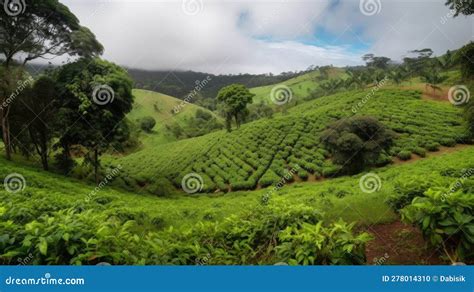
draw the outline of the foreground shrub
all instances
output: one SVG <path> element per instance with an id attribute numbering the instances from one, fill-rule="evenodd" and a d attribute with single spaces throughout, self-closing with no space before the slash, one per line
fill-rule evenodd
<path id="1" fill-rule="evenodd" d="M 221 223 L 199 223 L 191 229 L 185 232 L 175 232 L 164 241 L 162 237 L 153 241 L 153 261 L 176 264 L 191 264 L 202 263 L 202 259 L 206 258 L 206 264 L 272 264 L 283 261 L 292 264 L 365 264 L 364 244 L 371 238 L 365 233 L 354 235 L 352 230 L 354 225 L 341 222 L 334 223 L 327 227 L 320 220 L 320 214 L 311 208 L 302 206 L 289 207 L 262 207 L 241 218 L 231 216 Z"/>
<path id="2" fill-rule="evenodd" d="M 425 191 L 431 187 L 436 185 L 435 181 L 425 179 L 424 177 L 418 176 L 414 176 L 409 178 L 403 178 L 396 182 L 394 187 L 395 193 L 390 196 L 387 201 L 388 205 L 395 211 L 397 212 L 406 206 L 410 204 L 415 197 L 419 197 L 423 196 Z"/>
<path id="3" fill-rule="evenodd" d="M 358 264 L 363 262 L 362 246 L 368 238 L 365 234 L 356 236 L 352 234 L 352 225 L 339 222 L 326 227 L 320 222 L 321 214 L 312 208 L 300 205 L 290 207 L 282 206 L 266 206 L 251 210 L 244 217 L 231 216 L 220 222 L 213 222 L 212 210 L 206 213 L 205 221 L 196 223 L 194 226 L 177 229 L 172 228 L 161 231 L 166 225 L 161 217 L 148 218 L 144 213 L 123 208 L 115 212 L 99 212 L 95 209 L 80 211 L 70 208 L 44 215 L 24 225 L 15 223 L 10 204 L 0 207 L 0 215 L 4 220 L 0 222 L 0 264 L 15 264 L 18 259 L 30 257 L 34 260 L 29 264 L 80 265 L 90 265 L 105 262 L 115 265 L 131 264 L 179 264 L 184 265 L 207 264 L 272 264 L 282 261 L 304 264 Z M 286 253 L 287 249 L 306 250 L 310 242 L 301 239 L 315 237 L 315 230 L 319 230 L 318 238 L 322 238 L 321 248 L 308 250 L 308 257 L 302 260 L 299 255 Z M 284 235 L 289 232 L 296 234 L 294 241 Z M 137 231 L 142 232 L 140 237 Z"/>
<path id="4" fill-rule="evenodd" d="M 402 216 L 403 220 L 419 227 L 425 237 L 433 247 L 437 248 L 442 247 L 444 252 L 451 262 L 463 261 L 471 264 L 474 260 L 474 196 L 460 191 L 456 192 L 451 192 L 446 189 L 428 189 L 423 197 L 418 197 L 414 198 L 411 204 L 405 207 L 402 211 Z"/>
<path id="5" fill-rule="evenodd" d="M 348 224 L 342 221 L 333 223 L 329 227 L 324 227 L 321 222 L 314 225 L 305 223 L 300 225 L 286 228 L 278 237 L 283 242 L 276 247 L 278 258 L 292 265 L 312 265 L 316 264 L 329 265 L 356 265 L 365 264 L 366 260 L 365 251 L 365 245 L 372 237 L 365 232 L 354 236 L 353 231 L 354 224 Z"/>

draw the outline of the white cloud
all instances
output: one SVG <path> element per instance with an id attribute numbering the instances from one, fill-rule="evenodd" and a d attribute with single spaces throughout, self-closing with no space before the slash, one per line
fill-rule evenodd
<path id="1" fill-rule="evenodd" d="M 337 33 L 348 27 L 353 31 L 363 27 L 355 37 L 356 41 L 369 42 L 373 44 L 367 51 L 399 60 L 410 50 L 426 48 L 431 48 L 437 55 L 445 53 L 449 49 L 457 49 L 473 39 L 474 31 L 474 17 L 460 16 L 453 18 L 448 7 L 444 6 L 445 0 L 416 0 L 412 1 L 400 0 L 381 0 L 381 6 L 380 13 L 372 16 L 367 16 L 359 12 L 359 1 L 343 1 L 334 13 L 325 17 L 323 26 Z M 341 37 L 354 37 L 350 32 Z"/>
<path id="2" fill-rule="evenodd" d="M 91 28 L 105 48 L 104 58 L 126 66 L 148 69 L 178 69 L 202 71 L 216 73 L 233 73 L 246 72 L 253 73 L 278 72 L 304 69 L 313 64 L 318 65 L 332 64 L 340 66 L 360 63 L 360 52 L 356 53 L 351 50 L 351 45 L 372 43 L 371 51 L 397 59 L 408 50 L 422 47 L 431 47 L 438 53 L 461 46 L 472 39 L 472 18 L 460 17 L 448 20 L 447 24 L 441 24 L 440 19 L 450 11 L 443 5 L 444 0 L 392 1 L 382 0 L 381 14 L 369 17 L 359 12 L 359 1 L 341 1 L 337 3 L 326 1 L 232 1 L 187 0 L 181 1 L 114 1 L 69 0 L 63 1 L 79 18 L 82 24 Z M 318 26 L 331 33 L 335 39 L 322 38 L 316 33 Z M 300 39 L 311 39 L 325 47 L 302 43 Z M 191 12 L 183 10 L 183 4 L 196 10 Z M 432 33 L 435 24 L 439 27 Z"/>

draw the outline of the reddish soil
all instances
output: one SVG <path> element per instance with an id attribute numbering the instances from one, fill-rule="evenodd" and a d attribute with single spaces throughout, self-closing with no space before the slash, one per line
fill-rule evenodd
<path id="1" fill-rule="evenodd" d="M 375 225 L 368 227 L 365 231 L 373 235 L 375 238 L 366 245 L 367 265 L 442 265 L 447 263 L 442 260 L 438 251 L 432 249 L 428 249 L 425 241 L 422 236 L 421 232 L 415 227 L 397 221 L 392 223 Z"/>
<path id="2" fill-rule="evenodd" d="M 422 91 L 422 99 L 428 100 L 432 100 L 443 101 L 449 102 L 448 96 L 449 88 L 446 88 L 442 87 L 442 90 L 436 90 L 434 93 L 433 91 L 430 87 L 426 87 L 423 85 L 413 85 L 411 86 L 405 86 L 401 87 L 402 89 L 411 90 L 418 90 Z"/>
<path id="3" fill-rule="evenodd" d="M 296 182 L 303 182 L 303 181 L 295 172 L 292 176 L 295 183 Z"/>

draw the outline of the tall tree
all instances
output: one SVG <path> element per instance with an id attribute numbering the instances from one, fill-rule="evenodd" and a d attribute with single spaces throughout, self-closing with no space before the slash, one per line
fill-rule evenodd
<path id="1" fill-rule="evenodd" d="M 430 65 L 430 57 L 432 56 L 433 52 L 431 49 L 427 48 L 423 49 L 410 51 L 408 56 L 403 59 L 404 63 L 404 64 L 409 70 L 411 76 L 419 75 L 420 74 L 424 71 L 426 67 Z"/>
<path id="2" fill-rule="evenodd" d="M 25 121 L 23 122 L 27 125 L 27 129 L 30 139 L 30 141 L 40 158 L 44 171 L 49 169 L 48 159 L 51 147 L 51 142 L 54 136 L 54 122 L 56 115 L 56 105 L 55 101 L 57 97 L 57 93 L 54 80 L 49 77 L 44 76 L 36 80 L 31 91 L 23 96 L 19 103 L 18 103 L 22 109 L 21 115 Z"/>
<path id="3" fill-rule="evenodd" d="M 221 89 L 218 94 L 217 97 L 218 102 L 221 104 L 222 108 L 226 121 L 226 127 L 229 133 L 231 130 L 231 125 L 232 119 L 235 119 L 236 124 L 238 129 L 246 113 L 248 113 L 247 109 L 247 105 L 252 103 L 253 97 L 256 95 L 252 93 L 243 85 L 239 84 L 232 84 Z"/>
<path id="4" fill-rule="evenodd" d="M 461 48 L 457 51 L 454 58 L 456 63 L 460 64 L 461 74 L 463 79 L 468 80 L 474 78 L 474 42 L 469 42 L 471 43 L 467 44 Z"/>
<path id="5" fill-rule="evenodd" d="M 103 47 L 95 38 L 91 31 L 84 27 L 80 26 L 79 21 L 73 13 L 64 5 L 55 0 L 42 0 L 34 1 L 17 1 L 0 9 L 0 55 L 3 59 L 4 72 L 0 99 L 0 103 L 7 105 L 0 109 L 0 117 L 2 129 L 2 136 L 5 146 L 7 159 L 11 158 L 10 153 L 11 149 L 8 118 L 10 110 L 11 102 L 5 103 L 14 90 L 14 83 L 20 78 L 24 67 L 28 62 L 40 58 L 48 58 L 65 54 L 87 57 L 99 55 L 103 53 Z M 12 67 L 20 67 L 14 71 Z"/>
<path id="6" fill-rule="evenodd" d="M 389 72 L 389 77 L 395 84 L 400 85 L 405 78 L 404 71 L 400 68 L 396 68 L 396 69 Z"/>
<path id="7" fill-rule="evenodd" d="M 438 67 L 444 70 L 448 69 L 453 65 L 454 57 L 450 50 L 447 50 L 446 54 L 443 55 L 439 57 L 433 59 L 434 63 L 434 66 Z"/>
<path id="8" fill-rule="evenodd" d="M 365 64 L 369 67 L 372 67 L 384 70 L 387 69 L 388 65 L 391 60 L 390 58 L 382 56 L 376 56 L 373 54 L 366 54 L 361 58 L 367 63 Z"/>
<path id="9" fill-rule="evenodd" d="M 474 139 L 474 101 L 471 100 L 467 105 L 465 111 L 465 118 L 466 118 L 469 131 L 470 134 L 472 139 Z"/>
<path id="10" fill-rule="evenodd" d="M 111 144 L 115 143 L 117 139 L 124 140 L 129 132 L 124 121 L 125 115 L 132 109 L 133 99 L 132 91 L 133 83 L 128 74 L 124 69 L 112 63 L 98 59 L 89 60 L 83 59 L 61 67 L 56 74 L 58 87 L 68 89 L 59 97 L 58 123 L 64 126 L 59 129 L 59 143 L 63 148 L 64 154 L 69 158 L 71 145 L 82 145 L 88 149 L 87 161 L 91 162 L 94 168 L 96 183 L 99 178 L 98 172 L 100 165 L 99 158 L 102 152 L 108 149 Z"/>
<path id="11" fill-rule="evenodd" d="M 455 11 L 454 17 L 458 16 L 459 14 L 470 15 L 474 13 L 474 1 L 470 0 L 447 0 L 445 4 L 445 5 L 449 7 L 450 9 Z"/>

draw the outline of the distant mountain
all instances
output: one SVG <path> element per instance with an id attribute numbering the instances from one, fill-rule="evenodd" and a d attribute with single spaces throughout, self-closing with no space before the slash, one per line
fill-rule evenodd
<path id="1" fill-rule="evenodd" d="M 243 84 L 248 87 L 257 87 L 279 83 L 306 73 L 305 71 L 295 72 L 285 72 L 278 75 L 266 74 L 253 75 L 251 74 L 225 75 L 216 75 L 202 72 L 186 71 L 151 71 L 127 68 L 127 70 L 135 82 L 135 88 L 155 91 L 182 99 L 195 90 L 205 98 L 214 98 L 222 87 L 235 83 Z M 53 68 L 52 66 L 36 64 L 30 64 L 27 68 L 31 74 L 36 75 L 48 68 Z"/>
<path id="2" fill-rule="evenodd" d="M 136 88 L 156 91 L 182 99 L 193 91 L 197 89 L 202 96 L 206 98 L 214 98 L 222 87 L 235 83 L 243 84 L 248 87 L 256 87 L 279 83 L 303 74 L 306 72 L 286 72 L 278 75 L 264 74 L 255 75 L 249 74 L 227 75 L 215 75 L 207 73 L 190 71 L 149 71 L 134 69 L 128 69 L 129 73 L 135 81 Z M 207 80 L 207 82 L 202 81 Z"/>

